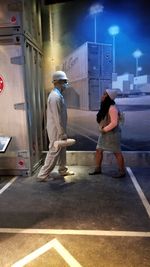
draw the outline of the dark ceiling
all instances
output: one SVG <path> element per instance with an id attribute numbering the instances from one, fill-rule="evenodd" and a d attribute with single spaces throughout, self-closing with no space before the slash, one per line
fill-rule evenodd
<path id="1" fill-rule="evenodd" d="M 73 0 L 66 0 L 68 1 L 62 0 L 46 0 L 44 1 L 45 5 L 47 5 L 59 3 L 65 3 Z"/>

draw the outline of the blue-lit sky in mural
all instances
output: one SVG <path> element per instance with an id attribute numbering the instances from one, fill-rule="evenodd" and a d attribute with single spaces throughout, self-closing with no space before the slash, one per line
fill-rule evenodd
<path id="1" fill-rule="evenodd" d="M 62 4 L 56 4 L 47 9 L 47 17 L 43 15 L 43 34 L 45 43 L 46 73 L 49 78 L 49 73 L 63 62 L 64 58 L 73 52 L 86 42 L 94 42 L 94 17 L 90 16 L 89 12 L 90 8 L 93 4 L 100 4 L 104 6 L 103 13 L 97 14 L 97 43 L 112 43 L 112 37 L 108 31 L 109 27 L 113 25 L 119 25 L 120 31 L 116 37 L 116 71 L 118 75 L 126 73 L 135 74 L 136 70 L 136 60 L 133 56 L 133 52 L 140 49 L 143 54 L 139 59 L 139 66 L 143 69 L 138 71 L 137 75 L 150 75 L 150 14 L 149 16 L 150 5 L 143 0 L 121 0 L 105 0 L 101 1 L 81 0 L 75 0 L 73 1 L 66 1 Z M 129 88 L 123 88 L 122 83 L 116 86 L 124 94 L 116 100 L 120 110 L 124 112 L 125 116 L 125 122 L 122 126 L 122 149 L 126 151 L 149 151 L 150 138 L 149 137 L 150 128 L 149 121 L 150 111 L 149 107 L 150 97 L 149 92 L 150 92 L 148 79 L 137 88 L 132 80 Z M 68 100 L 68 115 L 69 119 L 68 130 L 68 136 L 78 140 L 73 150 L 95 150 L 97 139 L 99 134 L 95 118 L 97 111 L 91 109 L 90 105 L 85 111 L 80 98 L 84 98 L 88 103 L 95 98 L 99 99 L 95 93 L 98 87 L 94 87 L 94 95 L 89 94 L 89 85 L 82 83 L 83 79 L 80 81 L 72 81 L 71 88 L 75 90 L 70 90 L 69 96 L 71 105 Z M 49 20 L 49 14 L 51 19 L 50 30 L 46 26 Z M 81 56 L 81 65 L 83 61 L 83 71 L 84 69 L 84 57 Z M 100 82 L 99 87 L 101 93 L 102 85 Z M 79 69 L 82 75 L 82 65 Z M 72 96 L 78 96 L 77 101 Z M 126 77 L 133 77 L 133 75 L 126 75 Z M 50 51 L 48 47 L 54 47 Z M 139 77 L 139 81 L 141 81 L 143 77 Z M 127 95 L 123 95 L 125 94 L 127 89 Z M 49 89 L 49 82 L 47 87 Z M 85 99 L 91 100 L 89 102 Z M 92 90 L 92 84 L 90 89 Z"/>
<path id="2" fill-rule="evenodd" d="M 70 52 L 81 45 L 87 41 L 94 42 L 94 17 L 88 13 L 91 6 L 96 3 L 100 3 L 104 6 L 103 13 L 97 14 L 97 43 L 112 43 L 112 36 L 108 32 L 108 28 L 112 25 L 119 25 L 120 31 L 116 38 L 115 45 L 116 43 L 116 72 L 119 74 L 130 72 L 131 73 L 135 73 L 135 59 L 132 54 L 136 49 L 140 49 L 143 54 L 139 60 L 139 66 L 142 66 L 141 74 L 150 74 L 150 17 L 149 15 L 150 5 L 144 1 L 137 0 L 133 1 L 116 1 L 118 0 L 111 1 L 107 0 L 99 1 L 79 1 L 77 0 L 73 1 L 65 2 L 66 4 L 62 6 L 61 14 L 62 20 L 62 33 L 60 37 L 60 43 L 64 46 L 70 47 L 70 49 L 66 51 L 66 54 Z"/>

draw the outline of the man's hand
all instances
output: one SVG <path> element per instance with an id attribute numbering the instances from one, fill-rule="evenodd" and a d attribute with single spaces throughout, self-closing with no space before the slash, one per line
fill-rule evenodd
<path id="1" fill-rule="evenodd" d="M 64 134 L 60 135 L 60 140 L 66 140 L 67 138 L 67 134 Z"/>

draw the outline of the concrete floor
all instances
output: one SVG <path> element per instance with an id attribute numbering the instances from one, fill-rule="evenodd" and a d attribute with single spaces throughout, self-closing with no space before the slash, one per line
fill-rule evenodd
<path id="1" fill-rule="evenodd" d="M 61 180 L 54 169 L 53 176 L 55 179 L 44 183 L 40 183 L 36 181 L 37 174 L 27 178 L 17 177 L 16 181 L 11 179 L 14 177 L 0 177 L 0 267 L 20 266 L 55 267 L 67 267 L 65 266 L 78 267 L 150 267 L 150 168 L 128 168 L 126 177 L 121 179 L 113 179 L 111 175 L 114 169 L 104 165 L 102 175 L 91 176 L 87 175 L 91 168 L 86 166 L 70 166 L 70 169 L 75 171 L 75 175 Z"/>

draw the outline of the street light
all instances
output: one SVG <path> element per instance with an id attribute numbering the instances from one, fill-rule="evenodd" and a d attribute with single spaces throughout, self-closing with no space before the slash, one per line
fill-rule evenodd
<path id="1" fill-rule="evenodd" d="M 136 49 L 132 54 L 135 59 L 136 59 L 136 78 L 138 76 L 138 72 L 142 70 L 140 68 L 139 65 L 139 58 L 144 54 L 140 51 L 142 50 Z"/>
<path id="2" fill-rule="evenodd" d="M 114 26 L 109 27 L 108 31 L 111 36 L 112 34 L 113 40 L 113 73 L 117 72 L 116 71 L 116 54 L 115 56 L 116 52 L 115 50 L 116 50 L 115 44 L 116 46 L 115 41 L 116 43 L 116 35 L 119 34 L 119 27 L 116 25 L 112 25 Z"/>
<path id="3" fill-rule="evenodd" d="M 140 66 L 139 65 L 137 69 L 139 73 L 140 72 L 142 71 L 142 67 Z"/>
<path id="4" fill-rule="evenodd" d="M 99 4 L 95 4 L 91 6 L 90 9 L 90 15 L 94 16 L 94 41 L 96 44 L 97 40 L 97 15 L 98 13 L 102 13 L 104 8 L 103 5 Z"/>

